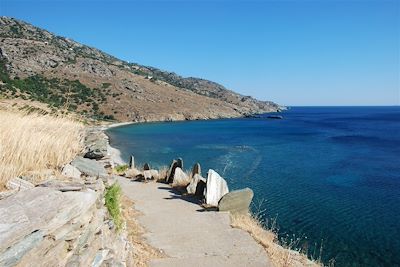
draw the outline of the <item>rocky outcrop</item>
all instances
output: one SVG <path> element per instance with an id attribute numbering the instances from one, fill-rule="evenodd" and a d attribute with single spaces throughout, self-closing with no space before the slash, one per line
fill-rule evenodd
<path id="1" fill-rule="evenodd" d="M 219 200 L 223 197 L 223 196 L 229 192 L 228 186 L 226 181 L 216 172 L 214 170 L 210 169 L 208 172 L 207 183 L 205 193 L 206 204 L 217 208 Z"/>
<path id="2" fill-rule="evenodd" d="M 108 213 L 103 204 L 104 185 L 98 187 L 94 190 L 75 185 L 74 191 L 63 192 L 67 185 L 65 182 L 63 186 L 52 186 L 48 184 L 23 191 L 8 197 L 0 202 L 0 254 L 0 266 L 93 266 L 94 262 L 98 266 L 107 261 L 115 260 L 123 264 L 130 244 L 110 227 Z M 102 183 L 101 179 L 97 179 L 98 183 Z"/>
<path id="3" fill-rule="evenodd" d="M 246 214 L 249 212 L 249 208 L 254 195 L 253 191 L 249 188 L 244 188 L 246 189 L 236 190 L 228 193 L 223 196 L 220 200 L 218 204 L 218 210 L 221 211 L 228 211 L 232 213 L 239 213 Z"/>

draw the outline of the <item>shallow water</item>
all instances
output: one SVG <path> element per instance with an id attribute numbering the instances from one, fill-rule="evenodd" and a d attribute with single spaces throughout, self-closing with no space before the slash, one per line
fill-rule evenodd
<path id="1" fill-rule="evenodd" d="M 204 175 L 210 167 L 225 177 L 231 190 L 248 187 L 255 191 L 254 210 L 260 211 L 264 220 L 276 218 L 281 239 L 301 238 L 299 245 L 317 259 L 322 246 L 322 259 L 326 264 L 330 259 L 335 259 L 335 266 L 400 266 L 400 107 L 295 107 L 283 113 L 284 120 L 267 119 L 265 115 L 261 118 L 163 123 L 153 123 L 125 126 L 108 130 L 112 145 L 120 149 L 126 160 L 131 153 L 138 163 L 148 162 L 153 166 L 168 165 L 173 158 L 182 157 L 186 168 L 190 168 L 197 161 L 201 163 Z"/>

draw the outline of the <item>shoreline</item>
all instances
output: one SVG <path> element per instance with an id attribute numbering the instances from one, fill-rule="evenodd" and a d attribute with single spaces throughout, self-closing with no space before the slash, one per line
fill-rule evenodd
<path id="1" fill-rule="evenodd" d="M 275 264 L 283 264 L 289 266 L 324 266 L 321 263 L 314 260 L 309 259 L 306 254 L 301 253 L 295 248 L 290 248 L 280 244 L 273 236 L 276 234 L 270 229 L 266 229 L 264 225 L 250 212 L 248 215 L 236 216 L 232 214 L 230 216 L 230 227 L 233 229 L 239 229 L 248 233 L 252 239 L 264 248 L 270 260 L 272 259 Z M 110 137 L 106 134 L 107 129 L 138 123 L 137 122 L 133 122 L 131 123 L 117 123 L 110 126 L 113 126 L 101 130 L 108 138 L 108 151 L 110 159 L 116 163 L 127 164 L 127 162 L 122 159 L 120 150 L 114 147 L 110 143 Z M 295 265 L 289 264 L 292 260 Z M 269 236 L 266 241 L 265 236 Z"/>

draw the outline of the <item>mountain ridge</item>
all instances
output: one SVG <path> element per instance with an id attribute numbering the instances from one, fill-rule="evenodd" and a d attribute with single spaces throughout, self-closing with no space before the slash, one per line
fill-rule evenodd
<path id="1" fill-rule="evenodd" d="M 255 114 L 280 111 L 281 107 L 270 101 L 260 101 L 250 96 L 244 96 L 228 89 L 217 83 L 203 79 L 191 77 L 183 77 L 175 73 L 121 60 L 98 49 L 84 45 L 67 38 L 58 36 L 54 34 L 17 19 L 6 17 L 0 17 L 0 93 L 6 98 L 20 98 L 44 102 L 54 109 L 66 106 L 72 111 L 88 117 L 100 119 L 114 119 L 121 122 L 130 121 L 154 121 L 185 120 L 241 117 Z"/>

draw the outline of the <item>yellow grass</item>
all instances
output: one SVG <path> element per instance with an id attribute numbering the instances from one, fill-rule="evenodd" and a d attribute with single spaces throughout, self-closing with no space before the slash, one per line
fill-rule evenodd
<path id="1" fill-rule="evenodd" d="M 83 125 L 70 119 L 63 117 L 53 117 L 49 115 L 31 114 L 26 114 L 19 112 L 13 112 L 0 110 L 0 189 L 3 188 L 9 179 L 32 172 L 36 172 L 47 169 L 59 170 L 63 165 L 71 160 L 81 151 L 82 147 L 81 141 L 83 132 Z M 41 177 L 35 177 L 40 180 Z"/>
<path id="2" fill-rule="evenodd" d="M 267 254 L 271 260 L 274 265 L 279 267 L 312 266 L 321 266 L 320 264 L 314 261 L 309 260 L 305 255 L 295 250 L 296 240 L 292 240 L 283 246 L 277 243 L 277 237 L 273 229 L 269 230 L 264 229 L 258 219 L 254 216 L 250 214 L 246 215 L 240 214 L 231 214 L 231 226 L 233 227 L 242 229 L 246 231 L 259 243 L 263 246 Z"/>

